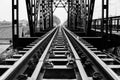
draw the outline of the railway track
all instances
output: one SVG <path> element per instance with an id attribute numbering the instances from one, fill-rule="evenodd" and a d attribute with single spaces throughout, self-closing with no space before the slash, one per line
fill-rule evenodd
<path id="1" fill-rule="evenodd" d="M 61 27 L 57 27 L 59 28 L 55 28 L 40 38 L 28 45 L 22 49 L 18 50 L 18 53 L 13 55 L 13 56 L 4 60 L 1 60 L 0 67 L 0 80 L 120 80 L 120 76 L 119 78 L 120 72 L 120 64 L 119 60 L 116 59 L 105 53 L 100 51 L 96 48 L 81 38 L 76 35 L 65 28 Z"/>

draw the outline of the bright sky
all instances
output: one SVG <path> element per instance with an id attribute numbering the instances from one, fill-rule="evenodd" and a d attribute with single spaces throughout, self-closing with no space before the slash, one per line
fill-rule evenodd
<path id="1" fill-rule="evenodd" d="M 5 20 L 11 21 L 12 19 L 12 0 L 0 0 L 0 21 Z M 19 0 L 19 17 L 20 21 L 22 19 L 27 19 L 27 14 L 26 9 L 25 0 Z"/>
<path id="2" fill-rule="evenodd" d="M 109 2 L 109 16 L 118 16 L 119 15 L 120 17 L 120 0 L 108 0 Z M 93 13 L 94 17 L 95 18 L 101 18 L 102 6 L 101 8 L 102 2 L 102 0 L 95 0 L 96 3 L 95 4 L 94 15 Z"/>
<path id="3" fill-rule="evenodd" d="M 0 21 L 5 20 L 11 21 L 12 19 L 12 10 L 11 7 L 12 9 L 11 1 L 13 0 L 0 0 Z M 110 11 L 109 15 L 111 16 L 120 15 L 120 0 L 109 0 L 110 1 L 110 5 L 109 5 L 110 7 Z M 20 7 L 20 12 L 19 10 L 20 14 L 19 12 L 20 16 L 19 14 L 20 17 L 20 21 L 22 19 L 27 19 L 27 15 L 25 3 L 25 0 L 19 0 L 20 4 L 19 3 Z M 59 17 L 62 21 L 62 23 L 67 20 L 67 14 L 65 10 L 66 9 L 59 8 L 57 9 L 56 10 L 54 14 L 55 15 Z M 101 1 L 103 0 L 95 0 L 96 2 L 95 8 L 94 12 L 95 10 L 94 14 L 94 18 L 100 18 L 101 16 L 101 6 L 100 8 L 101 4 Z"/>
<path id="4" fill-rule="evenodd" d="M 53 15 L 54 15 L 58 16 L 61 21 L 61 23 L 64 23 L 67 19 L 67 13 L 64 8 L 57 8 L 54 13 Z"/>

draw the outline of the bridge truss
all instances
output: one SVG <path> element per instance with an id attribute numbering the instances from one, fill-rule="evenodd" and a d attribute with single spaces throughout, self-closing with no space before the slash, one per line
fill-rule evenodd
<path id="1" fill-rule="evenodd" d="M 26 0 L 26 4 L 27 10 L 28 20 L 30 32 L 30 36 L 33 37 L 35 37 L 40 36 L 40 35 L 42 31 L 46 32 L 53 28 L 53 14 L 57 7 L 58 8 L 64 8 L 68 14 L 67 25 L 65 26 L 71 30 L 74 30 L 80 32 L 84 32 L 82 33 L 89 34 L 91 31 L 92 22 L 93 14 L 94 10 L 95 0 Z M 13 44 L 15 44 L 18 39 L 19 41 L 19 9 L 18 4 L 19 6 L 19 0 L 12 0 L 12 20 Z M 104 28 L 105 24 L 106 26 L 108 25 L 108 0 L 102 0 L 102 15 L 101 32 L 103 33 Z M 106 33 L 108 33 L 108 28 L 107 26 L 106 28 Z M 104 16 L 105 15 L 107 16 Z"/>

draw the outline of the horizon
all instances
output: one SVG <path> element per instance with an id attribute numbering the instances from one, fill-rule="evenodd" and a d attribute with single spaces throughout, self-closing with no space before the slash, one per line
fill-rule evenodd
<path id="1" fill-rule="evenodd" d="M 8 21 L 10 21 L 11 23 L 12 19 L 12 4 L 11 6 L 12 2 L 11 0 L 1 0 L 0 3 L 0 21 L 5 21 L 3 20 Z M 110 0 L 109 3 L 110 4 L 109 7 L 109 16 L 120 16 L 120 8 L 119 10 L 120 4 L 119 6 L 120 0 Z M 25 0 L 19 0 L 19 7 L 20 5 L 19 10 L 19 20 L 28 20 L 27 17 L 27 12 L 25 4 Z M 54 14 L 55 15 L 60 19 L 62 23 L 67 20 L 67 15 L 66 11 L 62 8 L 57 8 Z M 101 11 L 102 9 L 101 4 L 101 0 L 96 0 L 95 3 L 96 1 L 95 6 L 94 13 L 93 14 L 93 18 L 101 18 Z M 4 7 L 4 11 L 3 9 Z"/>

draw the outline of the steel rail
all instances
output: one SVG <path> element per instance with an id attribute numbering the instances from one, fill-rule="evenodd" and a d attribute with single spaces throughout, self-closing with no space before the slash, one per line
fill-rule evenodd
<path id="1" fill-rule="evenodd" d="M 56 32 L 50 41 L 43 54 L 41 58 L 40 58 L 36 68 L 33 73 L 31 77 L 28 79 L 33 80 L 38 80 L 38 79 L 40 72 L 40 71 L 42 67 L 47 54 L 52 42 L 53 42 L 54 39 L 57 33 L 58 32 Z M 72 45 L 72 44 L 67 36 L 63 30 L 63 34 L 64 33 L 66 39 L 67 39 L 69 45 L 72 51 L 75 58 L 75 61 L 79 71 L 82 78 L 82 80 L 89 80 L 89 78 L 86 73 L 83 67 L 81 61 L 80 63 L 80 59 L 76 51 Z"/>
<path id="2" fill-rule="evenodd" d="M 10 80 L 11 76 L 12 78 L 14 74 L 18 72 L 14 72 L 21 67 L 23 63 L 25 63 L 26 60 L 29 60 L 27 59 L 31 57 L 31 54 L 32 56 L 35 51 L 46 38 L 52 34 L 52 32 L 57 28 L 55 28 L 51 30 L 49 34 L 48 34 L 44 37 L 36 44 L 28 51 L 16 62 L 11 66 L 12 67 L 8 69 L 0 78 L 0 80 Z"/>
<path id="3" fill-rule="evenodd" d="M 42 67 L 47 54 L 52 42 L 53 42 L 53 38 L 54 39 L 56 35 L 58 30 L 57 30 L 50 41 L 43 53 L 43 54 L 39 60 L 39 61 L 30 79 L 31 80 L 37 80 L 38 77 L 41 69 Z"/>
<path id="4" fill-rule="evenodd" d="M 63 29 L 64 35 L 65 35 L 68 42 L 70 46 L 71 50 L 72 50 L 75 57 L 75 61 L 77 66 L 82 79 L 83 80 L 89 80 L 89 78 L 86 73 L 81 62 L 77 52 L 76 51 L 73 46 L 71 42 L 66 34 L 64 30 Z"/>
<path id="5" fill-rule="evenodd" d="M 74 37 L 73 33 L 72 35 L 71 33 L 68 29 L 64 27 L 65 30 L 78 42 L 81 46 L 82 48 L 83 46 L 83 49 L 87 51 L 89 54 L 90 55 L 95 59 L 98 63 L 108 74 L 113 80 L 120 80 L 119 76 L 108 67 L 103 61 L 94 54 L 94 52 L 93 52 L 82 43 L 78 38 Z"/>

